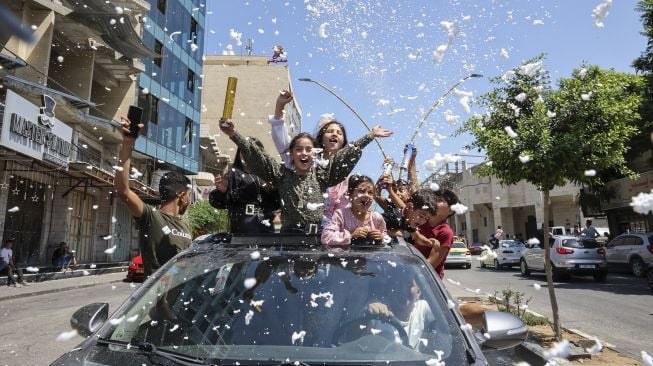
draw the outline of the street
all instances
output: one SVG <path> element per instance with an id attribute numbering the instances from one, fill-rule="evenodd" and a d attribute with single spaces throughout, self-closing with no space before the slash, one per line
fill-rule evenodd
<path id="1" fill-rule="evenodd" d="M 615 345 L 617 350 L 637 359 L 641 357 L 641 351 L 652 352 L 650 335 L 653 324 L 653 311 L 651 307 L 653 296 L 644 279 L 635 277 L 624 273 L 610 273 L 607 283 L 597 283 L 590 277 L 574 277 L 563 282 L 556 282 L 555 285 L 562 327 L 576 329 L 593 336 L 597 336 L 601 340 Z M 475 295 L 468 290 L 480 289 L 481 294 L 494 294 L 508 288 L 524 293 L 525 301 L 532 297 L 528 305 L 529 309 L 552 319 L 551 310 L 544 273 L 536 273 L 527 278 L 522 277 L 517 267 L 496 271 L 492 268 L 481 269 L 475 256 L 471 269 L 446 268 L 445 283 L 452 293 L 467 292 L 470 296 Z M 533 284 L 539 284 L 542 289 L 536 290 Z M 450 281 L 460 282 L 459 286 Z"/>
<path id="2" fill-rule="evenodd" d="M 76 346 L 84 339 L 79 335 L 67 341 L 56 341 L 57 335 L 71 330 L 69 321 L 72 314 L 79 308 L 84 305 L 95 302 L 108 302 L 110 306 L 109 310 L 111 314 L 134 290 L 129 283 L 117 282 L 84 288 L 29 297 L 0 301 L 0 317 L 2 325 L 0 331 L 0 365 L 48 365 L 62 354 Z M 15 289 L 3 288 L 1 292 L 9 292 Z"/>

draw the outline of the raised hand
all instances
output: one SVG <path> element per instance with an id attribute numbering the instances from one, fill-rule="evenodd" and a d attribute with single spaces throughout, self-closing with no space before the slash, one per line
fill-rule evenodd
<path id="1" fill-rule="evenodd" d="M 371 130 L 372 137 L 387 137 L 392 135 L 394 133 L 389 130 L 381 128 L 381 126 L 379 125 L 375 125 Z"/>
<path id="2" fill-rule="evenodd" d="M 121 121 L 120 123 L 121 127 L 121 130 L 123 137 L 128 138 L 135 139 L 135 137 L 131 136 L 131 132 L 130 128 L 131 122 L 127 117 L 123 116 L 120 117 Z M 144 127 L 144 125 L 139 123 L 138 128 L 138 134 L 140 134 Z"/>
<path id="3" fill-rule="evenodd" d="M 221 118 L 219 122 L 219 124 L 221 131 L 230 137 L 234 135 L 236 131 L 235 132 L 234 123 L 230 120 Z"/>

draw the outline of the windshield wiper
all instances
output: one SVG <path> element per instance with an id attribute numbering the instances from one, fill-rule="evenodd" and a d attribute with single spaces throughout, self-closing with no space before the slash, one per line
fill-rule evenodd
<path id="1" fill-rule="evenodd" d="M 183 355 L 178 353 L 157 348 L 156 346 L 148 342 L 141 342 L 134 344 L 129 342 L 107 339 L 109 338 L 100 338 L 96 341 L 101 344 L 122 346 L 128 349 L 134 348 L 147 354 L 153 354 L 166 359 L 180 365 L 186 366 L 205 365 L 210 365 L 204 360 Z"/>

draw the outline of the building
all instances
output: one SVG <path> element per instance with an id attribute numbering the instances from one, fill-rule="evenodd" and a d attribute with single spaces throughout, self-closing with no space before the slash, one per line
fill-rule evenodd
<path id="1" fill-rule="evenodd" d="M 117 152 L 122 139 L 117 123 L 121 115 L 126 115 L 129 105 L 137 104 L 138 76 L 147 67 L 139 60 L 158 56 L 144 44 L 141 37 L 144 16 L 150 9 L 149 3 L 141 0 L 123 0 L 109 3 L 103 0 L 77 0 L 73 2 L 0 0 L 0 4 L 10 10 L 6 14 L 22 21 L 33 35 L 34 42 L 27 42 L 16 35 L 3 33 L 0 37 L 1 118 L 0 153 L 0 239 L 15 239 L 14 250 L 17 262 L 24 265 L 49 264 L 52 253 L 60 241 L 67 241 L 81 263 L 120 261 L 129 259 L 137 248 L 137 235 L 131 215 L 112 192 Z M 140 179 L 131 182 L 133 190 L 145 201 L 155 201 L 159 193 L 146 183 L 153 179 L 147 168 L 153 165 L 152 160 L 134 159 L 134 166 L 144 174 Z M 105 252 L 108 248 L 114 248 L 112 255 Z"/>
<path id="2" fill-rule="evenodd" d="M 271 138 L 268 117 L 274 113 L 276 99 L 280 90 L 293 88 L 288 67 L 269 62 L 267 57 L 253 56 L 206 56 L 204 63 L 204 71 L 203 102 L 205 106 L 202 110 L 201 138 L 202 170 L 220 175 L 232 160 L 236 149 L 234 143 L 221 133 L 218 122 L 223 112 L 227 81 L 230 76 L 238 79 L 232 119 L 241 135 L 258 137 L 263 143 L 267 151 L 274 156 L 278 156 Z M 301 112 L 296 100 L 286 106 L 285 120 L 291 137 L 301 131 Z"/>
<path id="3" fill-rule="evenodd" d="M 196 174 L 199 170 L 199 130 L 201 113 L 202 77 L 204 38 L 205 6 L 198 0 L 149 0 L 151 10 L 143 21 L 143 43 L 157 54 L 153 57 L 143 60 L 145 69 L 138 79 L 139 94 L 138 105 L 144 109 L 145 137 L 137 140 L 135 149 L 145 159 L 149 157 L 153 158 L 153 166 L 147 167 L 151 171 L 160 171 L 156 174 L 171 170 L 179 170 L 187 174 Z"/>
<path id="4" fill-rule="evenodd" d="M 475 242 L 487 242 L 488 238 L 495 233 L 497 226 L 501 226 L 505 233 L 511 237 L 517 236 L 526 239 L 537 236 L 537 230 L 543 228 L 544 209 L 542 195 L 535 186 L 524 181 L 508 186 L 502 186 L 496 177 L 481 177 L 476 174 L 476 167 L 468 168 L 465 161 L 461 161 L 461 172 L 456 168 L 439 177 L 438 180 L 451 181 L 451 187 L 457 194 L 461 202 L 468 207 L 468 211 L 463 215 L 457 215 L 453 217 L 452 227 L 456 233 L 465 233 L 469 239 Z M 585 219 L 579 203 L 580 186 L 569 183 L 561 187 L 556 187 L 550 191 L 549 220 L 549 226 L 560 226 L 570 229 L 575 225 L 584 226 Z M 606 226 L 604 218 L 595 218 L 594 226 Z M 429 184 L 428 180 L 422 184 Z"/>

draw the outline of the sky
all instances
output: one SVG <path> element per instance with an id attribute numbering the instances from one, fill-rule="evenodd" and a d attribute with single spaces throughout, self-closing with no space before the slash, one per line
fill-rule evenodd
<path id="1" fill-rule="evenodd" d="M 635 72 L 630 63 L 645 49 L 647 39 L 640 34 L 642 27 L 635 0 L 515 0 L 505 1 L 409 0 L 405 1 L 325 0 L 269 0 L 227 1 L 207 0 L 205 55 L 246 54 L 245 43 L 250 37 L 254 43 L 254 55 L 271 55 L 273 45 L 284 45 L 296 100 L 302 111 L 302 130 L 313 133 L 321 114 L 331 113 L 346 126 L 350 141 L 366 133 L 365 127 L 343 104 L 315 84 L 298 81 L 303 77 L 314 79 L 331 88 L 352 105 L 369 125 L 380 124 L 394 132 L 392 137 L 379 140 L 386 153 L 397 161 L 402 161 L 403 148 L 426 112 L 455 83 L 471 73 L 483 74 L 484 78 L 472 78 L 461 84 L 455 93 L 450 93 L 424 123 L 415 142 L 418 149 L 418 173 L 421 179 L 433 173 L 435 154 L 466 154 L 464 147 L 473 141 L 471 135 L 451 136 L 462 123 L 476 113 L 484 113 L 474 103 L 475 98 L 492 89 L 489 77 L 497 76 L 542 53 L 546 54 L 545 66 L 554 82 L 562 77 L 568 77 L 585 62 L 620 71 Z M 377 177 L 382 173 L 383 158 L 375 144 L 369 144 L 354 172 Z M 461 158 L 471 164 L 482 162 L 484 158 L 468 156 Z"/>

